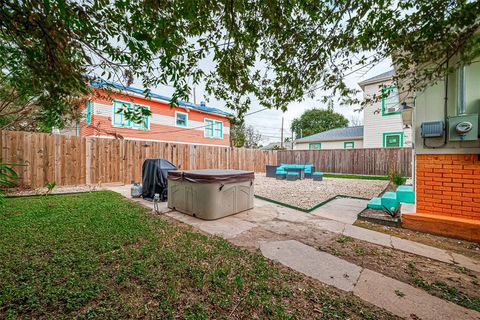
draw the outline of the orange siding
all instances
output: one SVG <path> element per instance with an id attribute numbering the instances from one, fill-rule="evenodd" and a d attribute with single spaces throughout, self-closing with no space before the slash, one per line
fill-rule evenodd
<path id="1" fill-rule="evenodd" d="M 172 107 L 166 102 L 155 101 L 147 98 L 138 97 L 114 92 L 107 94 L 104 90 L 96 89 L 92 97 L 93 102 L 107 105 L 111 105 L 114 99 L 130 102 L 142 105 L 149 106 L 152 113 L 157 115 L 166 116 L 174 118 L 176 111 L 184 112 L 188 114 L 188 121 L 195 121 L 203 123 L 206 118 L 223 122 L 224 130 L 223 138 L 205 138 L 203 130 L 166 125 L 150 122 L 150 130 L 141 130 L 130 128 L 121 128 L 112 126 L 112 118 L 104 116 L 92 114 L 92 118 L 91 125 L 87 127 L 84 119 L 81 123 L 80 128 L 80 136 L 108 136 L 114 133 L 120 134 L 126 139 L 157 140 L 162 141 L 201 144 L 225 146 L 230 146 L 230 137 L 228 133 L 225 133 L 225 129 L 230 127 L 230 120 L 224 116 L 206 113 L 183 107 Z"/>
<path id="2" fill-rule="evenodd" d="M 92 122 L 96 127 L 102 130 L 95 130 L 85 126 L 85 122 L 81 122 L 81 135 L 84 136 L 83 132 L 95 132 L 92 134 L 86 134 L 86 135 L 109 136 L 103 130 L 113 131 L 121 135 L 126 139 L 130 138 L 144 140 L 155 140 L 167 142 L 176 142 L 196 144 L 201 144 L 225 146 L 230 146 L 229 134 L 223 134 L 223 139 L 215 138 L 206 138 L 203 131 L 193 129 L 187 130 L 177 127 L 150 123 L 150 130 L 142 130 L 126 128 L 113 127 L 111 118 L 97 115 L 96 114 L 94 122 L 92 118 Z"/>
<path id="3" fill-rule="evenodd" d="M 465 155 L 455 154 L 453 155 L 416 155 L 416 179 L 417 213 L 422 213 L 454 217 L 473 220 L 480 220 L 480 162 L 477 154 Z"/>

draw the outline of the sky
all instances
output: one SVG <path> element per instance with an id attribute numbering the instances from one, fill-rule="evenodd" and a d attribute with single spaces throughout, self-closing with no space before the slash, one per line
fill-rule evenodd
<path id="1" fill-rule="evenodd" d="M 262 136 L 260 144 L 265 145 L 272 142 L 279 142 L 281 136 L 282 116 L 284 120 L 283 131 L 285 137 L 291 137 L 292 133 L 290 127 L 293 119 L 300 117 L 303 112 L 312 108 L 327 108 L 319 99 L 324 93 L 319 89 L 313 99 L 306 97 L 304 101 L 290 103 L 287 107 L 287 111 L 283 112 L 279 110 L 265 110 L 245 117 L 246 124 L 252 126 L 259 131 Z M 353 73 L 345 79 L 346 84 L 351 88 L 360 89 L 357 83 L 361 81 L 392 69 L 390 59 L 386 59 L 370 69 L 370 66 L 362 70 Z M 341 106 L 338 102 L 334 100 L 334 111 L 344 115 L 350 122 L 353 118 L 363 123 L 363 112 L 355 112 L 356 106 Z M 233 112 L 224 106 L 226 102 L 209 97 L 208 106 L 218 108 L 228 112 Z M 196 104 L 206 100 L 203 83 L 201 83 L 195 88 Z M 169 86 L 162 86 L 150 89 L 156 93 L 169 96 L 173 95 L 174 88 Z M 264 109 L 251 96 L 252 102 L 250 112 Z M 207 61 L 199 64 L 201 67 L 209 70 L 213 69 L 211 63 Z M 138 81 L 134 81 L 133 86 L 142 88 L 142 86 Z M 194 102 L 193 95 L 193 91 L 189 98 L 190 102 Z M 358 65 L 354 68 L 358 69 Z"/>

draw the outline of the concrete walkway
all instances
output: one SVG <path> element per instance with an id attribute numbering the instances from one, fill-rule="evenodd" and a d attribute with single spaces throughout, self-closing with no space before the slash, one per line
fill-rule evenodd
<path id="1" fill-rule="evenodd" d="M 251 210 L 213 221 L 202 220 L 174 211 L 166 214 L 170 217 L 195 227 L 207 233 L 220 236 L 230 240 L 255 227 L 261 226 L 276 230 L 281 233 L 282 221 L 297 223 L 306 227 L 325 230 L 386 247 L 403 251 L 446 263 L 455 264 L 473 271 L 480 272 L 480 263 L 468 257 L 445 250 L 371 230 L 352 225 L 354 217 L 366 207 L 366 200 L 341 198 L 333 200 L 310 213 L 306 213 L 255 198 L 255 207 Z M 108 189 L 119 193 L 130 199 L 130 185 L 109 187 Z M 142 199 L 131 199 L 148 208 L 153 209 L 153 203 Z M 160 211 L 169 211 L 166 203 L 160 203 Z"/>
<path id="2" fill-rule="evenodd" d="M 160 211 L 168 216 L 209 234 L 220 236 L 237 245 L 249 248 L 259 248 L 264 256 L 324 283 L 352 293 L 360 298 L 401 317 L 427 319 L 480 319 L 480 313 L 435 297 L 422 290 L 344 260 L 293 239 L 300 234 L 308 237 L 322 231 L 328 231 L 383 246 L 411 253 L 431 259 L 461 266 L 480 273 L 480 265 L 474 260 L 467 257 L 429 246 L 351 225 L 355 212 L 359 212 L 363 209 L 362 200 L 348 199 L 337 199 L 309 214 L 256 199 L 254 209 L 213 221 L 202 220 L 168 209 L 165 202 L 160 205 Z M 114 187 L 108 188 L 129 197 L 129 187 Z M 149 208 L 153 208 L 153 203 L 140 199 L 131 199 Z"/>
<path id="3" fill-rule="evenodd" d="M 345 291 L 350 292 L 362 299 L 389 311 L 398 316 L 412 319 L 412 315 L 425 320 L 480 319 L 480 313 L 465 308 L 433 296 L 422 290 L 368 269 L 362 269 L 361 267 L 324 252 L 320 252 L 309 246 L 294 240 L 269 242 L 261 244 L 260 248 L 263 256 L 280 263 L 317 280 Z"/>

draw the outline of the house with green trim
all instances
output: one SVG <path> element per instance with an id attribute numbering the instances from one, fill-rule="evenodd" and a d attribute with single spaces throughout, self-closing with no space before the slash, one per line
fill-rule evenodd
<path id="1" fill-rule="evenodd" d="M 372 102 L 365 106 L 363 111 L 364 121 L 364 125 L 360 126 L 334 129 L 301 138 L 296 140 L 294 149 L 298 150 L 333 149 L 376 148 L 393 148 L 412 147 L 412 129 L 409 125 L 404 125 L 402 119 L 398 89 L 393 82 L 394 69 L 380 74 L 362 81 L 359 84 L 364 93 L 364 98 Z"/>
<path id="2" fill-rule="evenodd" d="M 335 149 L 354 149 L 363 147 L 363 138 L 364 126 L 353 126 L 355 127 L 336 128 L 305 137 L 296 140 L 294 149 L 299 150 L 319 150 L 324 149 L 328 150 Z"/>
<path id="3" fill-rule="evenodd" d="M 364 131 L 363 148 L 387 148 L 412 147 L 412 128 L 404 125 L 402 119 L 400 108 L 400 102 L 398 90 L 393 82 L 394 70 L 390 70 L 368 79 L 362 81 L 358 84 L 364 92 L 364 98 L 374 101 L 368 104 L 364 109 Z"/>

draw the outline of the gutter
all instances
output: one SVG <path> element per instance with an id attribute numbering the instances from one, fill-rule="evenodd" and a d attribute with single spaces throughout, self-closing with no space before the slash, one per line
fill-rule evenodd
<path id="1" fill-rule="evenodd" d="M 88 85 L 94 88 L 105 90 L 107 86 L 108 89 L 124 94 L 128 95 L 158 102 L 169 103 L 171 102 L 171 98 L 167 97 L 158 98 L 156 97 L 148 97 L 142 94 L 127 90 L 126 88 L 122 89 L 118 88 L 112 84 L 107 82 L 101 83 L 96 84 L 98 85 L 92 85 L 90 81 Z M 179 100 L 181 101 L 177 101 L 179 107 L 182 107 L 188 110 L 192 110 L 203 113 L 211 115 L 219 116 L 231 119 L 235 116 L 226 112 L 225 114 L 221 113 L 217 113 L 200 110 L 194 107 L 194 104 Z M 160 96 L 162 95 L 157 95 Z"/>

